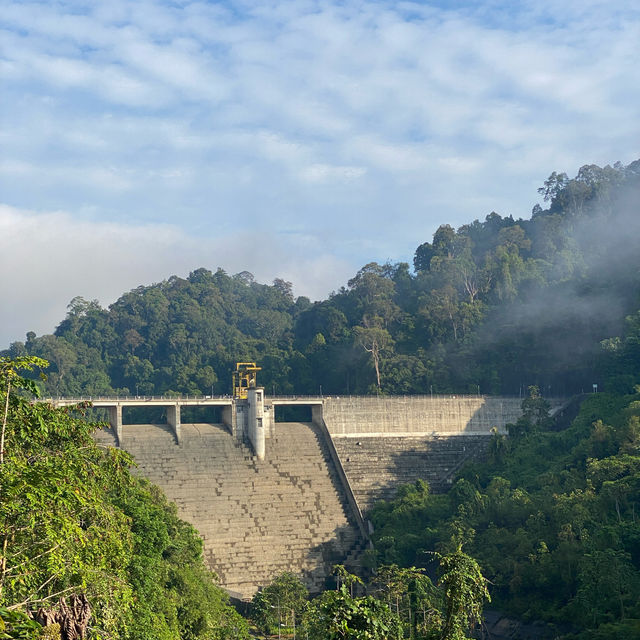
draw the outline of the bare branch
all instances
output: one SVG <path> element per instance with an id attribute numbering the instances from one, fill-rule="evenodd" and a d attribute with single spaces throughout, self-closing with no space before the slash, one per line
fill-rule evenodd
<path id="1" fill-rule="evenodd" d="M 14 604 L 6 607 L 9 611 L 29 605 L 39 603 L 41 603 L 56 597 L 73 590 L 77 587 L 69 587 L 67 588 L 43 598 L 35 599 L 27 599 L 19 603 Z M 43 584 L 40 588 L 42 588 Z"/>
<path id="2" fill-rule="evenodd" d="M 16 565 L 15 565 L 10 569 L 6 570 L 5 575 L 10 575 L 18 568 L 29 562 L 32 562 L 54 551 L 62 545 L 56 544 L 55 546 L 33 557 L 31 557 Z"/>

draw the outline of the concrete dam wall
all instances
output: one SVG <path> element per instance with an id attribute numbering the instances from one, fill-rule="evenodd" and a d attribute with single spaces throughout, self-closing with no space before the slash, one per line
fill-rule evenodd
<path id="1" fill-rule="evenodd" d="M 431 397 L 427 396 L 407 396 L 403 397 L 373 397 L 323 398 L 323 416 L 332 437 L 427 435 L 491 435 L 493 429 L 504 434 L 506 424 L 515 422 L 522 414 L 520 398 L 469 396 Z"/>
<path id="2" fill-rule="evenodd" d="M 177 445 L 171 429 L 161 425 L 138 425 L 124 426 L 126 450 L 136 458 L 139 473 L 162 488 L 169 499 L 176 503 L 180 517 L 194 525 L 203 537 L 206 564 L 218 574 L 221 585 L 237 598 L 250 598 L 260 586 L 268 584 L 273 577 L 285 571 L 299 573 L 311 591 L 320 591 L 332 565 L 363 549 L 357 528 L 350 519 L 343 492 L 317 429 L 312 424 L 286 423 L 277 425 L 276 436 L 268 441 L 265 460 L 259 461 L 246 445 L 236 442 L 222 425 L 198 424 L 183 424 L 181 444 Z M 97 436 L 105 443 L 114 444 L 112 434 L 104 433 Z"/>
<path id="3" fill-rule="evenodd" d="M 522 415 L 520 399 L 476 396 L 424 397 L 368 397 L 324 398 L 323 417 L 359 506 L 364 514 L 377 500 L 393 498 L 399 486 L 422 479 L 428 482 L 433 493 L 446 491 L 463 463 L 483 458 L 493 432 L 506 433 L 506 424 L 516 421 Z"/>
<path id="4" fill-rule="evenodd" d="M 333 564 L 341 562 L 356 568 L 360 554 L 368 545 L 362 514 L 378 499 L 390 499 L 400 485 L 421 478 L 427 480 L 434 491 L 445 491 L 463 462 L 482 456 L 494 431 L 504 432 L 506 423 L 515 421 L 521 413 L 519 399 L 469 397 L 431 398 L 318 398 L 309 400 L 313 423 L 262 422 L 275 415 L 269 398 L 264 399 L 264 413 L 257 419 L 265 437 L 259 457 L 239 419 L 230 425 L 181 424 L 179 433 L 174 425 L 120 425 L 119 440 L 114 432 L 102 432 L 95 436 L 105 444 L 119 444 L 136 457 L 138 472 L 162 488 L 168 498 L 177 504 L 179 516 L 193 524 L 203 536 L 206 562 L 219 576 L 221 585 L 239 598 L 250 598 L 257 589 L 285 570 L 299 574 L 312 591 L 320 590 Z M 305 399 L 294 399 L 291 403 L 304 406 Z"/>

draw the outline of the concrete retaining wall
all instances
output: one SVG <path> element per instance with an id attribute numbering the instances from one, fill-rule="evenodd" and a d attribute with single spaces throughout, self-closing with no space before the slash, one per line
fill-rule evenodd
<path id="1" fill-rule="evenodd" d="M 491 435 L 493 428 L 504 434 L 506 424 L 515 422 L 522 414 L 520 398 L 474 396 L 422 397 L 328 397 L 324 399 L 323 416 L 331 437 L 375 437 L 413 435 Z"/>
<path id="2" fill-rule="evenodd" d="M 426 481 L 432 493 L 442 493 L 449 489 L 457 472 L 467 462 L 483 460 L 492 436 L 481 435 L 457 437 L 415 435 L 400 437 L 343 437 L 334 439 L 336 449 L 360 510 L 366 514 L 376 501 L 393 499 L 401 485 L 412 483 L 419 479 Z"/>

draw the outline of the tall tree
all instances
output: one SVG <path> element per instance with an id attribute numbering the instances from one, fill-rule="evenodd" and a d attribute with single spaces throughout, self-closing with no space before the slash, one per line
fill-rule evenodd
<path id="1" fill-rule="evenodd" d="M 485 600 L 490 601 L 486 578 L 482 574 L 480 568 L 474 559 L 462 552 L 462 547 L 459 542 L 455 551 L 445 555 L 439 553 L 435 554 L 439 562 L 439 579 L 438 583 L 444 591 L 445 607 L 444 617 L 441 634 L 441 640 L 466 640 L 468 630 L 480 622 L 482 618 L 482 610 Z"/>

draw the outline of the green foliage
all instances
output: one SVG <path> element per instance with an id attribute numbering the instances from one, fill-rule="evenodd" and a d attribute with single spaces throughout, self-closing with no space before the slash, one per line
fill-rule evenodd
<path id="1" fill-rule="evenodd" d="M 405 637 L 414 638 L 426 638 L 432 635 L 442 627 L 443 621 L 442 617 L 443 603 L 442 593 L 433 584 L 429 577 L 425 575 L 424 570 L 414 567 L 402 568 L 397 565 L 381 565 L 374 578 L 375 594 L 387 604 L 401 622 Z"/>
<path id="2" fill-rule="evenodd" d="M 43 628 L 23 611 L 17 610 L 10 610 L 0 605 L 0 638 L 4 640 L 39 640 L 47 637 L 43 632 Z"/>
<path id="3" fill-rule="evenodd" d="M 309 640 L 388 640 L 402 637 L 402 629 L 400 621 L 391 611 L 388 605 L 372 596 L 353 597 L 352 591 L 353 577 L 341 570 L 342 580 L 336 591 L 326 591 L 309 603 L 304 618 L 305 631 Z"/>
<path id="4" fill-rule="evenodd" d="M 169 504 L 159 490 L 129 473 L 131 458 L 121 450 L 99 448 L 91 437 L 92 425 L 82 418 L 83 407 L 56 409 L 46 403 L 34 402 L 11 392 L 11 387 L 32 387 L 21 382 L 20 371 L 47 364 L 35 359 L 2 362 L 0 400 L 6 409 L 5 455 L 0 467 L 0 610 L 8 637 L 36 637 L 38 626 L 21 613 L 56 606 L 61 595 L 84 594 L 89 599 L 93 612 L 90 624 L 92 637 L 129 638 L 137 640 L 247 638 L 246 622 L 227 604 L 227 598 L 203 564 L 201 542 L 193 528 L 177 518 L 175 506 Z M 45 637 L 52 637 L 53 628 L 47 628 Z"/>
<path id="5" fill-rule="evenodd" d="M 441 554 L 449 547 L 452 531 L 459 540 L 462 535 L 471 554 L 482 566 L 491 583 L 494 604 L 520 618 L 570 624 L 585 631 L 580 637 L 616 637 L 615 632 L 630 625 L 625 620 L 640 618 L 640 462 L 640 393 L 624 396 L 594 393 L 584 399 L 577 417 L 569 427 L 560 431 L 546 417 L 541 399 L 534 390 L 524 404 L 526 416 L 509 431 L 515 434 L 487 464 L 468 466 L 446 496 L 433 496 L 410 485 L 393 501 L 376 505 L 371 513 L 379 562 L 388 562 L 390 558 L 404 566 L 428 566 L 429 549 L 439 549 Z"/>
<path id="6" fill-rule="evenodd" d="M 30 404 L 22 398 L 13 395 L 8 398 L 9 409 L 5 459 L 0 469 L 0 526 L 3 555 L 0 582 L 0 604 L 28 607 L 47 602 L 62 594 L 82 591 L 98 602 L 105 612 L 121 611 L 120 621 L 128 617 L 132 596 L 126 577 L 130 538 L 127 516 L 114 506 L 110 497 L 113 486 L 123 482 L 130 461 L 126 455 L 114 450 L 106 455 L 92 442 L 88 426 L 67 409 L 58 411 L 43 403 Z M 106 630 L 121 629 L 113 617 L 107 623 Z"/>
<path id="7" fill-rule="evenodd" d="M 482 574 L 480 568 L 475 560 L 462 552 L 460 543 L 454 552 L 445 555 L 436 553 L 439 563 L 439 585 L 444 590 L 445 610 L 441 636 L 442 640 L 466 640 L 468 629 L 473 627 L 481 621 L 482 608 L 485 600 L 490 601 L 487 585 L 487 581 Z"/>
<path id="8" fill-rule="evenodd" d="M 263 629 L 265 633 L 274 633 L 274 629 L 284 626 L 287 629 L 295 629 L 296 625 L 299 620 L 308 597 L 308 591 L 298 576 L 285 572 L 276 577 L 271 583 L 255 594 L 252 603 L 252 618 L 258 627 Z"/>
<path id="9" fill-rule="evenodd" d="M 335 566 L 338 582 L 336 591 L 326 591 L 308 604 L 304 618 L 304 631 L 311 640 L 348 638 L 352 639 L 383 640 L 409 638 L 415 640 L 463 640 L 467 630 L 480 619 L 483 602 L 489 599 L 485 581 L 476 562 L 461 551 L 459 546 L 452 554 L 435 554 L 439 561 L 441 577 L 438 586 L 434 585 L 423 569 L 414 567 L 402 568 L 395 564 L 380 566 L 372 582 L 372 592 L 368 595 L 355 596 L 354 591 L 363 590 L 362 580 L 348 573 L 341 565 Z"/>

